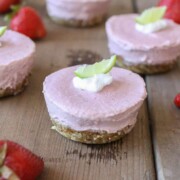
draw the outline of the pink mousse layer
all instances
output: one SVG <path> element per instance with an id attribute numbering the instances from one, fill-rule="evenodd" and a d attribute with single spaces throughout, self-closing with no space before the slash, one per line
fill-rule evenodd
<path id="1" fill-rule="evenodd" d="M 135 20 L 136 14 L 131 14 L 125 15 L 114 16 L 109 19 L 106 24 L 106 30 L 109 42 L 108 45 L 111 53 L 116 54 L 121 56 L 128 62 L 135 64 L 154 64 L 152 65 L 160 64 L 169 63 L 175 60 L 180 54 L 180 25 L 175 23 L 170 20 L 167 20 L 168 26 L 167 28 L 160 31 L 149 34 L 145 34 L 136 30 L 135 27 Z"/>
<path id="2" fill-rule="evenodd" d="M 77 67 L 76 65 L 75 67 L 71 67 L 60 70 L 46 77 L 43 86 L 43 90 L 49 114 L 54 119 L 58 122 L 75 130 L 80 131 L 99 131 L 116 132 L 129 125 L 133 125 L 135 124 L 138 112 L 143 102 L 146 97 L 146 93 L 145 84 L 142 78 L 138 75 L 126 70 L 118 68 L 113 68 L 111 74 L 113 77 L 113 82 L 111 85 L 107 86 L 101 91 L 97 93 L 93 93 L 74 88 L 72 81 L 74 76 L 74 72 Z"/>
<path id="3" fill-rule="evenodd" d="M 11 88 L 11 89 L 16 88 L 17 85 L 21 83 L 27 77 L 30 72 L 32 68 L 33 62 L 33 55 L 35 51 L 35 46 L 34 42 L 27 37 L 19 33 L 9 30 L 1 37 L 0 38 L 0 45 L 1 43 L 0 50 L 0 89 L 4 89 Z"/>
<path id="4" fill-rule="evenodd" d="M 111 0 L 46 0 L 48 13 L 50 16 L 55 17 L 61 19 L 69 20 L 70 19 L 85 20 L 92 19 L 92 18 L 97 16 L 106 14 L 108 10 L 109 6 Z"/>

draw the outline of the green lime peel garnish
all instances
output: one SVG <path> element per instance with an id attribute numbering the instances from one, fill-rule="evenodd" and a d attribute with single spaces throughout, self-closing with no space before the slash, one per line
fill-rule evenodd
<path id="1" fill-rule="evenodd" d="M 105 74 L 111 71 L 111 69 L 115 66 L 116 62 L 116 56 L 112 56 L 110 59 L 99 61 L 101 62 L 96 62 L 95 64 L 89 65 L 83 65 L 81 66 L 74 72 L 76 76 L 78 76 L 80 78 L 88 78 L 98 74 Z"/>
<path id="2" fill-rule="evenodd" d="M 164 6 L 162 7 L 154 7 L 146 10 L 139 16 L 135 19 L 138 24 L 145 25 L 156 22 L 162 19 L 164 16 L 166 12 L 167 8 L 168 7 Z"/>
<path id="3" fill-rule="evenodd" d="M 0 27 L 0 37 L 3 36 L 7 29 L 7 26 L 4 26 Z"/>

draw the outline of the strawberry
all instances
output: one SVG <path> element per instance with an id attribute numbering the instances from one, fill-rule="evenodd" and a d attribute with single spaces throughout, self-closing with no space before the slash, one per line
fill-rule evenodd
<path id="1" fill-rule="evenodd" d="M 180 93 L 178 94 L 177 94 L 174 100 L 175 105 L 179 108 L 180 108 Z"/>
<path id="2" fill-rule="evenodd" d="M 0 140 L 0 179 L 8 179 L 5 177 L 3 177 L 3 171 L 6 172 L 11 172 L 10 175 L 10 177 L 15 177 L 20 180 L 34 180 L 39 176 L 42 171 L 44 167 L 44 163 L 43 160 L 28 150 L 15 142 L 9 141 Z"/>
<path id="3" fill-rule="evenodd" d="M 20 0 L 0 0 L 0 13 L 5 13 L 9 11 L 12 5 L 16 5 L 20 3 L 22 1 Z"/>
<path id="4" fill-rule="evenodd" d="M 165 14 L 165 18 L 171 19 L 175 22 L 180 24 L 180 0 L 161 0 L 159 4 L 159 6 L 167 6 L 167 10 Z"/>
<path id="5" fill-rule="evenodd" d="M 29 7 L 22 7 L 12 19 L 10 23 L 10 28 L 15 31 L 19 32 L 33 39 L 39 39 L 45 37 L 46 33 L 46 30 L 42 21 L 40 17 L 37 12 L 33 8 Z"/>

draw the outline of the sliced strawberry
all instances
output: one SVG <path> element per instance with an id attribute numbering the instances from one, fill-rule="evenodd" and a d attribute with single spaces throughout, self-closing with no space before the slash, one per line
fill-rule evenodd
<path id="1" fill-rule="evenodd" d="M 38 39 L 42 38 L 46 36 L 46 30 L 44 25 L 40 17 L 37 12 L 33 8 L 29 7 L 22 7 L 19 12 L 13 17 L 10 23 L 10 28 L 15 31 L 19 32 L 26 35 L 27 36 L 33 39 Z"/>
<path id="2" fill-rule="evenodd" d="M 0 141 L 0 147 L 2 147 L 6 142 L 7 146 L 7 153 L 3 163 L 3 166 L 6 166 L 12 170 L 20 179 L 21 180 L 34 180 L 40 175 L 43 170 L 44 166 L 44 164 L 43 160 L 25 148 L 18 144 L 11 141 Z"/>
<path id="3" fill-rule="evenodd" d="M 20 0 L 0 0 L 0 13 L 5 13 L 9 11 L 12 5 L 15 5 L 20 3 L 22 1 Z"/>
<path id="4" fill-rule="evenodd" d="M 180 25 L 180 0 L 161 0 L 159 4 L 159 6 L 166 6 L 167 8 L 166 15 L 165 13 L 165 18 L 171 19 L 177 23 L 179 23 Z"/>

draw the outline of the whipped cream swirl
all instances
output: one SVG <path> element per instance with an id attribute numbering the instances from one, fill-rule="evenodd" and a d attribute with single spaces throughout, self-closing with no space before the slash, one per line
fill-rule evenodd
<path id="1" fill-rule="evenodd" d="M 92 92 L 97 92 L 101 91 L 104 87 L 111 84 L 113 80 L 112 76 L 109 74 L 97 74 L 92 77 L 86 78 L 81 78 L 77 77 L 77 76 L 73 78 L 73 84 L 75 88 L 84 90 Z"/>
<path id="2" fill-rule="evenodd" d="M 141 32 L 144 33 L 148 34 L 159 31 L 163 29 L 166 29 L 168 25 L 167 21 L 164 19 L 157 21 L 153 23 L 151 23 L 144 25 L 138 23 L 137 22 L 135 26 L 136 30 Z"/>

